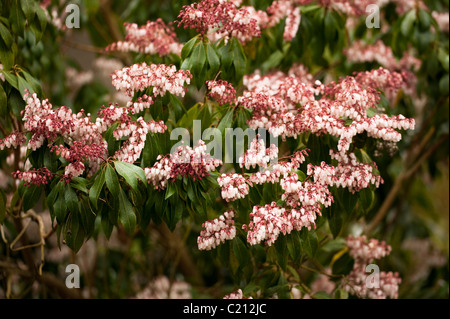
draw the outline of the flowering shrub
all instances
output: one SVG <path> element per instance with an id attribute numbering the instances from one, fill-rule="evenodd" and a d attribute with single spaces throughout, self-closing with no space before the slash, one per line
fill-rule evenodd
<path id="1" fill-rule="evenodd" d="M 89 32 L 90 45 L 82 45 L 71 39 L 78 32 L 62 24 L 64 9 L 51 1 L 6 3 L 0 7 L 0 76 L 0 225 L 1 229 L 0 272 L 8 283 L 0 287 L 3 296 L 43 296 L 45 286 L 58 297 L 81 297 L 43 275 L 59 276 L 55 263 L 45 258 L 53 248 L 63 257 L 67 246 L 73 253 L 73 260 L 82 262 L 88 243 L 96 242 L 97 261 L 107 269 L 102 273 L 90 267 L 82 270 L 85 297 L 180 298 L 407 298 L 425 292 L 428 297 L 448 296 L 448 278 L 441 279 L 449 263 L 436 264 L 434 278 L 413 283 L 401 243 L 410 238 L 430 238 L 443 256 L 448 256 L 448 229 L 440 228 L 442 193 L 423 193 L 427 186 L 438 188 L 448 179 L 448 63 L 448 6 L 438 1 L 376 1 L 380 27 L 369 27 L 368 1 L 343 1 L 276 0 L 272 1 L 206 0 L 194 2 L 167 1 L 157 7 L 112 2 L 83 6 L 81 28 Z M 62 51 L 66 49 L 94 51 L 97 56 L 92 70 L 78 71 Z M 39 288 L 32 291 L 12 273 L 21 265 L 39 277 Z M 370 274 L 366 267 L 381 264 L 383 271 Z M 33 238 L 31 220 L 40 228 Z"/>

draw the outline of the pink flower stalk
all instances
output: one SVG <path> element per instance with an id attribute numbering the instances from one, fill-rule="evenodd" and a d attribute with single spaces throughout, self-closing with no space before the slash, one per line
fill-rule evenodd
<path id="1" fill-rule="evenodd" d="M 231 211 L 226 211 L 223 215 L 210 221 L 207 221 L 202 224 L 203 229 L 198 237 L 197 242 L 199 250 L 210 250 L 216 248 L 219 244 L 223 243 L 227 240 L 232 240 L 236 235 L 236 228 L 234 225 L 234 211 L 230 210 Z"/>
<path id="2" fill-rule="evenodd" d="M 236 102 L 236 91 L 231 84 L 226 81 L 222 80 L 216 81 L 206 81 L 206 84 L 209 91 L 208 96 L 213 99 L 214 99 L 221 105 L 227 104 L 234 105 Z"/>
<path id="3" fill-rule="evenodd" d="M 184 6 L 178 17 L 178 26 L 183 26 L 186 28 L 194 29 L 200 34 L 204 36 L 211 32 L 215 32 L 221 35 L 226 41 L 233 36 L 237 37 L 240 41 L 245 42 L 250 40 L 255 37 L 259 37 L 261 32 L 257 21 L 252 14 L 253 12 L 245 8 L 238 8 L 233 1 L 221 0 L 204 0 L 199 2 Z"/>
<path id="4" fill-rule="evenodd" d="M 183 44 L 179 43 L 173 27 L 174 26 L 165 24 L 162 19 L 158 19 L 155 21 L 149 21 L 144 25 L 139 27 L 136 23 L 125 23 L 126 36 L 124 41 L 120 41 L 107 46 L 106 50 L 109 51 L 136 52 L 148 54 L 152 55 L 157 54 L 161 56 L 172 54 L 180 55 Z"/>
<path id="5" fill-rule="evenodd" d="M 13 173 L 12 174 L 14 178 L 23 180 L 25 186 L 31 186 L 31 184 L 33 184 L 39 186 L 47 184 L 51 179 L 53 175 L 51 171 L 45 167 L 40 168 L 22 172 L 18 171 L 17 171 Z"/>
<path id="6" fill-rule="evenodd" d="M 179 176 L 184 177 L 191 176 L 194 181 L 209 175 L 209 172 L 215 170 L 218 166 L 222 165 L 222 161 L 214 158 L 208 153 L 205 152 L 207 148 L 205 144 L 202 140 L 199 140 L 198 145 L 194 148 L 184 145 L 179 146 L 176 151 L 164 157 L 158 155 L 158 161 L 150 168 L 148 167 L 144 169 L 148 182 L 153 184 L 156 189 L 166 189 L 168 180 L 174 180 Z"/>
<path id="7" fill-rule="evenodd" d="M 163 96 L 168 92 L 175 95 L 184 96 L 187 89 L 183 85 L 189 84 L 192 76 L 188 70 L 179 70 L 177 71 L 175 66 L 169 66 L 162 64 L 157 65 L 153 64 L 147 65 L 144 61 L 143 63 L 130 66 L 116 71 L 111 75 L 113 84 L 117 90 L 123 90 L 128 96 L 132 97 L 136 91 L 143 91 L 148 88 L 153 88 L 152 94 L 154 97 Z"/>
<path id="8" fill-rule="evenodd" d="M 383 241 L 381 242 L 375 239 L 367 240 L 366 236 L 361 236 L 355 237 L 351 235 L 346 238 L 349 254 L 353 257 L 355 261 L 353 269 L 346 277 L 344 280 L 343 289 L 361 298 L 380 299 L 384 299 L 389 298 L 394 299 L 398 298 L 398 287 L 401 282 L 401 279 L 398 273 L 387 272 L 380 272 L 378 278 L 379 287 L 368 287 L 367 280 L 366 266 L 373 263 L 373 260 L 382 258 L 388 255 L 391 251 L 391 247 Z M 371 284 L 375 284 L 373 281 Z"/>

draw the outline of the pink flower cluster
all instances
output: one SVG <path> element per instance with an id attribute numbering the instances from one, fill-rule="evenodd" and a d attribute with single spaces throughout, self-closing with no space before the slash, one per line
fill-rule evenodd
<path id="1" fill-rule="evenodd" d="M 206 81 L 206 84 L 209 91 L 208 96 L 211 98 L 216 100 L 220 105 L 229 104 L 234 105 L 236 102 L 236 91 L 231 84 L 226 81 L 222 80 L 218 80 L 216 81 Z"/>
<path id="2" fill-rule="evenodd" d="M 51 179 L 53 176 L 52 172 L 45 167 L 41 168 L 40 168 L 22 172 L 18 171 L 17 171 L 13 173 L 12 174 L 14 178 L 23 180 L 25 186 L 29 186 L 32 184 L 39 186 L 47 184 Z"/>
<path id="3" fill-rule="evenodd" d="M 254 168 L 257 166 L 264 168 L 266 168 L 268 163 L 273 159 L 278 158 L 278 148 L 273 144 L 268 148 L 266 149 L 264 141 L 258 137 L 251 142 L 249 149 L 245 152 L 243 156 L 239 158 L 239 165 L 241 168 L 244 167 L 248 170 L 250 167 Z"/>
<path id="4" fill-rule="evenodd" d="M 403 83 L 404 76 L 396 72 L 391 72 L 382 68 L 368 72 L 363 72 L 341 79 L 337 82 L 332 82 L 325 86 L 318 81 L 313 83 L 311 77 L 306 75 L 295 65 L 295 70 L 290 72 L 288 76 L 284 75 L 279 72 L 262 76 L 257 73 L 244 78 L 244 82 L 249 89 L 238 100 L 239 106 L 252 110 L 253 117 L 247 122 L 252 129 L 263 127 L 276 136 L 280 135 L 284 138 L 298 136 L 305 133 L 312 133 L 317 135 L 328 134 L 339 138 L 337 151 L 331 150 L 332 157 L 338 161 L 337 167 L 324 166 L 320 167 L 309 167 L 310 174 L 315 174 L 315 181 L 343 187 L 348 187 L 350 191 L 354 192 L 366 187 L 371 183 L 377 186 L 383 181 L 375 172 L 376 167 L 375 163 L 359 163 L 353 153 L 349 153 L 354 137 L 360 134 L 390 142 L 397 142 L 401 139 L 401 135 L 397 130 L 414 129 L 415 124 L 414 119 L 408 119 L 401 115 L 389 117 L 384 114 L 367 115 L 369 108 L 377 112 L 380 90 L 397 90 Z M 319 93 L 321 98 L 317 99 Z"/>
<path id="5" fill-rule="evenodd" d="M 253 184 L 261 184 L 270 182 L 272 183 L 279 182 L 281 178 L 287 177 L 289 175 L 305 161 L 305 155 L 307 155 L 307 150 L 299 151 L 290 156 L 290 162 L 282 161 L 274 163 L 268 166 L 269 161 L 278 157 L 278 148 L 273 144 L 267 149 L 263 140 L 258 137 L 251 142 L 249 148 L 244 155 L 239 158 L 240 167 L 247 169 L 259 167 L 261 169 L 254 173 L 247 173 L 246 176 L 237 173 L 223 174 L 217 178 L 218 183 L 221 188 L 221 196 L 228 202 L 237 200 L 245 197 L 248 193 Z"/>
<path id="6" fill-rule="evenodd" d="M 224 40 L 226 42 L 233 36 L 243 43 L 245 43 L 256 37 L 260 36 L 262 30 L 277 25 L 281 20 L 285 19 L 285 28 L 283 34 L 284 40 L 290 42 L 295 37 L 300 25 L 301 17 L 300 7 L 298 7 L 299 1 L 291 0 L 276 0 L 267 8 L 267 12 L 261 10 L 257 10 L 251 6 L 243 6 L 239 8 L 241 1 L 215 0 L 204 0 L 198 3 L 194 3 L 188 6 L 184 6 L 179 16 L 178 26 L 184 25 L 185 28 L 196 29 L 197 32 L 208 37 L 212 41 Z"/>
<path id="7" fill-rule="evenodd" d="M 226 39 L 232 36 L 236 37 L 242 41 L 245 42 L 255 37 L 259 37 L 261 32 L 256 19 L 252 16 L 251 12 L 245 8 L 238 8 L 233 1 L 221 0 L 204 0 L 199 2 L 184 6 L 178 17 L 178 26 L 183 26 L 186 28 L 194 29 L 202 35 L 206 35 L 210 32 L 216 32 Z"/>
<path id="8" fill-rule="evenodd" d="M 300 7 L 296 6 L 295 1 L 287 0 L 276 0 L 267 8 L 267 12 L 270 17 L 268 23 L 269 28 L 279 23 L 282 19 L 286 18 L 285 27 L 283 37 L 286 42 L 291 42 L 296 35 L 301 22 L 301 18 Z"/>
<path id="9" fill-rule="evenodd" d="M 6 137 L 2 139 L 0 139 L 0 150 L 2 150 L 6 147 L 7 148 L 13 148 L 15 149 L 26 141 L 26 138 L 23 133 L 19 132 L 20 131 L 15 131 Z"/>
<path id="10" fill-rule="evenodd" d="M 184 177 L 191 176 L 194 181 L 199 180 L 206 176 L 218 166 L 222 165 L 222 161 L 214 158 L 206 152 L 207 148 L 203 140 L 199 140 L 198 145 L 192 148 L 190 146 L 184 145 L 179 146 L 176 151 L 164 157 L 158 155 L 158 160 L 150 169 L 149 167 L 145 168 L 145 172 L 148 182 L 153 184 L 156 189 L 166 189 L 168 180 L 174 180 L 179 176 Z"/>
<path id="11" fill-rule="evenodd" d="M 220 243 L 224 243 L 226 239 L 227 240 L 232 240 L 236 235 L 236 228 L 234 225 L 234 211 L 231 210 L 224 212 L 224 214 L 212 220 L 204 222 L 202 225 L 203 229 L 198 237 L 197 242 L 199 250 L 210 250 L 216 248 Z"/>
<path id="12" fill-rule="evenodd" d="M 368 287 L 366 280 L 367 280 L 366 266 L 373 263 L 373 260 L 382 258 L 388 255 L 391 251 L 391 247 L 384 242 L 379 242 L 378 240 L 374 239 L 367 240 L 366 236 L 359 236 L 355 237 L 351 235 L 346 239 L 349 253 L 355 260 L 353 270 L 348 274 L 344 280 L 343 289 L 361 298 L 380 299 L 384 299 L 389 298 L 394 299 L 398 298 L 398 287 L 401 282 L 401 279 L 398 273 L 387 272 L 380 272 L 377 279 L 378 281 L 379 287 Z"/>
<path id="13" fill-rule="evenodd" d="M 189 84 L 192 76 L 188 70 L 179 70 L 177 71 L 175 66 L 169 66 L 162 64 L 157 65 L 153 64 L 148 65 L 144 62 L 140 64 L 135 64 L 129 67 L 125 67 L 121 70 L 117 70 L 111 75 L 113 84 L 117 90 L 123 90 L 128 96 L 132 97 L 135 91 L 143 91 L 148 88 L 152 88 L 152 94 L 154 97 L 163 96 L 168 92 L 175 95 L 184 96 L 187 89 L 183 85 Z"/>
<path id="14" fill-rule="evenodd" d="M 179 43 L 172 25 L 167 25 L 160 18 L 155 21 L 149 21 L 144 25 L 140 27 L 134 23 L 125 23 L 125 29 L 126 33 L 125 40 L 114 43 L 108 46 L 105 50 L 109 51 L 138 52 L 152 55 L 157 54 L 160 56 L 164 56 L 170 54 L 180 55 L 183 44 Z"/>

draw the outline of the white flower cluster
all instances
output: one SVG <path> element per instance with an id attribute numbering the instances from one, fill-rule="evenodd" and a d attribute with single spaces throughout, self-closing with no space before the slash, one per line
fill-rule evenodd
<path id="1" fill-rule="evenodd" d="M 239 158 L 239 165 L 241 168 L 244 167 L 247 169 L 254 168 L 258 165 L 259 167 L 266 168 L 268 163 L 273 159 L 278 157 L 278 147 L 273 144 L 268 148 L 266 150 L 265 144 L 263 139 L 255 138 L 251 143 L 249 148 L 244 155 Z"/>
<path id="2" fill-rule="evenodd" d="M 144 62 L 140 64 L 135 64 L 129 67 L 125 67 L 121 70 L 117 70 L 111 75 L 113 84 L 117 90 L 123 90 L 131 97 L 137 91 L 142 91 L 147 88 L 152 87 L 153 89 L 153 96 L 164 96 L 166 92 L 168 92 L 175 95 L 184 96 L 186 89 L 184 85 L 190 83 L 191 73 L 186 70 L 179 70 L 177 71 L 175 66 L 169 66 L 162 64 L 157 65 L 153 64 L 148 65 Z"/>
<path id="3" fill-rule="evenodd" d="M 224 214 L 212 220 L 204 222 L 202 225 L 203 229 L 197 239 L 198 249 L 201 250 L 210 250 L 216 248 L 219 244 L 223 243 L 227 240 L 232 240 L 236 235 L 236 229 L 234 225 L 234 211 L 230 210 L 225 212 Z"/>
<path id="4" fill-rule="evenodd" d="M 227 202 L 236 200 L 244 197 L 248 194 L 249 190 L 249 186 L 246 180 L 242 175 L 235 173 L 231 174 L 223 174 L 217 178 L 217 182 L 221 188 L 221 194 L 222 198 L 226 200 Z"/>
<path id="5" fill-rule="evenodd" d="M 355 260 L 353 270 L 347 275 L 343 282 L 343 289 L 361 298 L 380 299 L 384 299 L 389 298 L 394 299 L 398 298 L 398 287 L 401 281 L 398 273 L 386 272 L 380 272 L 376 278 L 370 278 L 378 281 L 375 286 L 375 282 L 371 282 L 371 286 L 367 284 L 367 279 L 366 266 L 373 263 L 373 260 L 382 258 L 388 255 L 391 251 L 391 247 L 384 242 L 380 242 L 375 239 L 367 240 L 366 236 L 359 236 L 355 237 L 351 235 L 346 238 L 349 253 Z"/>

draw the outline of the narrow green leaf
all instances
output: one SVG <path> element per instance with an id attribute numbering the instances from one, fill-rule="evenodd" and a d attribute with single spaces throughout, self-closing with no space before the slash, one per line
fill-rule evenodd
<path id="1" fill-rule="evenodd" d="M 65 189 L 64 198 L 66 202 L 67 207 L 71 213 L 78 213 L 79 209 L 78 204 L 79 201 L 75 191 L 74 191 L 70 185 L 67 185 Z"/>
<path id="2" fill-rule="evenodd" d="M 119 181 L 116 173 L 113 167 L 109 164 L 107 166 L 106 164 L 105 178 L 107 187 L 113 196 L 116 197 L 119 195 Z"/>
<path id="3" fill-rule="evenodd" d="M 64 228 L 63 233 L 63 237 L 68 247 L 72 249 L 76 254 L 83 244 L 86 234 L 85 230 L 81 223 L 80 217 L 78 212 L 76 213 L 70 213 Z"/>
<path id="4" fill-rule="evenodd" d="M 170 197 L 176 193 L 177 189 L 174 183 L 169 182 L 167 186 L 166 192 L 165 195 L 165 200 L 169 199 Z"/>
<path id="5" fill-rule="evenodd" d="M 7 107 L 7 96 L 5 91 L 4 90 L 2 85 L 0 85 L 0 115 L 1 117 L 5 117 L 8 112 Z"/>
<path id="6" fill-rule="evenodd" d="M 35 13 L 35 7 L 32 0 L 21 0 L 21 7 L 24 14 L 29 23 L 31 23 L 34 17 Z"/>
<path id="7" fill-rule="evenodd" d="M 215 74 L 219 69 L 220 65 L 220 60 L 218 55 L 215 50 L 212 46 L 211 44 L 207 44 L 206 47 L 207 58 L 210 69 L 211 75 Z"/>
<path id="8" fill-rule="evenodd" d="M 196 36 L 188 41 L 189 42 L 186 42 L 181 51 L 181 59 L 184 60 L 189 56 L 194 46 L 199 40 L 200 39 Z"/>
<path id="9" fill-rule="evenodd" d="M 24 211 L 26 211 L 34 207 L 40 199 L 42 191 L 42 188 L 39 186 L 33 184 L 28 187 L 25 190 L 23 198 L 23 207 Z"/>
<path id="10" fill-rule="evenodd" d="M 120 186 L 118 191 L 119 201 L 119 220 L 120 222 L 124 227 L 127 232 L 127 233 L 132 234 L 134 231 L 136 224 L 136 216 L 135 214 L 132 206 L 124 191 L 123 191 L 121 187 Z"/>
<path id="11" fill-rule="evenodd" d="M 91 203 L 94 207 L 96 210 L 98 207 L 98 199 L 99 197 L 104 184 L 105 184 L 105 169 L 102 169 L 99 174 L 98 174 L 94 183 L 92 186 L 89 191 L 89 198 Z"/>
<path id="12" fill-rule="evenodd" d="M 2 190 L 4 189 L 0 189 L 0 225 L 2 225 L 6 217 L 6 196 L 4 191 Z"/>
<path id="13" fill-rule="evenodd" d="M 412 29 L 412 27 L 416 19 L 416 11 L 414 10 L 410 10 L 405 16 L 401 24 L 400 28 L 401 32 L 405 37 L 409 35 Z"/>
<path id="14" fill-rule="evenodd" d="M 250 259 L 249 252 L 246 246 L 242 240 L 238 237 L 236 237 L 233 241 L 233 252 L 235 257 L 236 257 L 240 267 L 242 267 L 249 263 Z"/>
<path id="15" fill-rule="evenodd" d="M 232 126 L 232 122 L 233 118 L 234 110 L 233 108 L 230 108 L 225 115 L 221 120 L 218 125 L 217 127 L 222 134 L 223 135 L 225 131 L 226 128 L 231 128 Z"/>
<path id="16" fill-rule="evenodd" d="M 13 38 L 10 32 L 2 22 L 0 22 L 0 36 L 3 40 L 7 48 L 11 47 L 11 46 L 13 42 Z"/>

